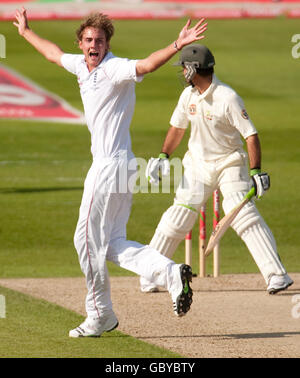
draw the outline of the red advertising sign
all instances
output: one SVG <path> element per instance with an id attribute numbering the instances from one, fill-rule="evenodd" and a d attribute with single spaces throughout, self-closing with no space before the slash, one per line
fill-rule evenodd
<path id="1" fill-rule="evenodd" d="M 21 75 L 3 65 L 0 65 L 0 118 L 21 119 L 68 123 L 76 123 L 85 124 L 84 114 L 69 105 L 66 101 L 55 95 L 45 90 Z"/>

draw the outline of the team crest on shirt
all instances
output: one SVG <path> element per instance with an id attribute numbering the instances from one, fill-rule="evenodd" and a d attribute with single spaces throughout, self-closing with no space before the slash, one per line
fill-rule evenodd
<path id="1" fill-rule="evenodd" d="M 206 119 L 211 120 L 213 119 L 213 116 L 209 110 L 207 112 L 206 110 L 205 117 Z"/>
<path id="2" fill-rule="evenodd" d="M 194 104 L 190 104 L 189 107 L 189 114 L 191 115 L 195 115 L 196 113 L 196 105 Z"/>
<path id="3" fill-rule="evenodd" d="M 244 109 L 242 109 L 241 114 L 243 118 L 248 120 L 249 118 L 247 111 Z"/>

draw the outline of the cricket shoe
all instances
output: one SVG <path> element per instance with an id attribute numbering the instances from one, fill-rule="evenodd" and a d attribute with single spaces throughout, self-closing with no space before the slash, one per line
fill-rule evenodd
<path id="1" fill-rule="evenodd" d="M 278 292 L 286 289 L 294 283 L 292 279 L 287 274 L 283 275 L 273 275 L 270 280 L 269 285 L 267 288 L 268 293 L 271 294 L 275 294 Z"/>
<path id="2" fill-rule="evenodd" d="M 146 285 L 140 287 L 141 291 L 141 292 L 146 293 L 152 293 L 159 292 L 159 290 L 157 286 L 153 285 L 149 285 L 145 286 Z"/>
<path id="3" fill-rule="evenodd" d="M 190 282 L 192 281 L 192 270 L 190 266 L 185 264 L 176 264 L 173 268 L 173 273 L 174 271 L 172 283 L 169 291 L 171 295 L 173 303 L 173 309 L 175 314 L 180 317 L 185 315 L 190 309 L 192 302 L 192 298 L 193 294 L 192 290 L 190 286 Z"/>
<path id="4" fill-rule="evenodd" d="M 158 292 L 159 290 L 157 286 L 153 283 L 150 281 L 149 281 L 143 277 L 140 277 L 140 288 L 141 292 L 146 293 L 151 293 Z"/>
<path id="5" fill-rule="evenodd" d="M 81 337 L 100 337 L 103 332 L 109 332 L 117 328 L 118 324 L 118 320 L 114 314 L 110 314 L 99 318 L 94 319 L 90 318 L 86 318 L 84 322 L 75 329 L 69 331 L 69 336 L 74 338 Z"/>

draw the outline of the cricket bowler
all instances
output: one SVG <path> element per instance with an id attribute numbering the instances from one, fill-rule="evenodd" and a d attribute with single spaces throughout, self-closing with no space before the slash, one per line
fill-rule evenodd
<path id="1" fill-rule="evenodd" d="M 144 75 L 154 71 L 164 64 L 185 46 L 203 38 L 203 32 L 208 28 L 204 19 L 199 20 L 194 27 L 190 27 L 190 19 L 180 32 L 177 39 L 168 46 L 151 54 L 145 59 L 133 60 L 117 57 L 110 51 L 110 40 L 114 33 L 114 28 L 111 18 L 101 13 L 90 14 L 81 24 L 76 33 L 80 54 L 69 54 L 64 52 L 55 44 L 40 37 L 29 27 L 26 11 L 23 7 L 15 13 L 16 20 L 14 24 L 18 29 L 19 34 L 49 61 L 58 65 L 76 76 L 84 108 L 87 125 L 91 135 L 91 151 L 93 160 L 84 183 L 84 188 L 74 240 L 81 268 L 86 278 L 87 289 L 86 304 L 87 317 L 82 324 L 69 332 L 69 337 L 99 336 L 104 332 L 108 332 L 118 327 L 118 320 L 114 312 L 111 299 L 110 283 L 106 264 L 106 260 L 112 261 L 119 266 L 142 276 L 158 285 L 165 287 L 171 295 L 174 311 L 177 316 L 185 315 L 189 311 L 192 300 L 192 290 L 189 285 L 192 275 L 191 268 L 184 264 L 176 264 L 153 248 L 126 239 L 126 227 L 132 205 L 132 191 L 122 185 L 122 190 L 118 190 L 120 182 L 125 178 L 129 181 L 136 172 L 135 158 L 132 151 L 129 129 L 135 106 L 135 85 L 143 80 Z"/>

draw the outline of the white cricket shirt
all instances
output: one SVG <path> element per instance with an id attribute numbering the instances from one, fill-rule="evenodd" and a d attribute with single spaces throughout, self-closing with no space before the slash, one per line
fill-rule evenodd
<path id="1" fill-rule="evenodd" d="M 70 54 L 63 54 L 61 61 L 64 68 L 77 76 L 87 124 L 89 130 L 91 134 L 91 151 L 94 158 L 109 157 L 116 157 L 120 151 L 127 151 L 131 152 L 131 141 L 129 129 L 133 114 L 135 105 L 135 82 L 142 82 L 143 76 L 136 77 L 136 64 L 137 60 L 132 60 L 116 57 L 109 51 L 102 61 L 93 71 L 89 72 L 85 60 L 84 55 Z"/>
<path id="2" fill-rule="evenodd" d="M 209 88 L 201 95 L 197 89 L 190 86 L 184 89 L 180 97 L 176 108 L 171 118 L 170 125 L 179 128 L 187 128 L 191 123 L 191 133 L 188 145 L 189 152 L 195 160 L 215 161 L 226 157 L 235 151 L 239 151 L 243 149 L 243 143 L 240 136 L 246 139 L 249 136 L 257 133 L 257 132 L 245 109 L 243 101 L 233 89 L 220 81 L 213 74 L 213 79 Z"/>

